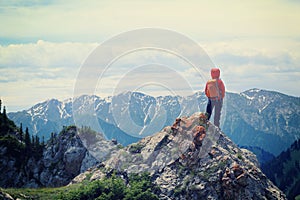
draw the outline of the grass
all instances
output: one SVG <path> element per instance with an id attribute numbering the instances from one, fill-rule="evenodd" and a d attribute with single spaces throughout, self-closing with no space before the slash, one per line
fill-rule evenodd
<path id="1" fill-rule="evenodd" d="M 128 186 L 123 179 L 119 177 L 114 174 L 113 173 L 111 177 L 107 177 L 102 180 L 88 181 L 84 181 L 81 183 L 71 185 L 57 188 L 40 188 L 36 189 L 28 188 L 20 188 L 0 189 L 2 191 L 11 195 L 15 199 L 19 199 L 23 200 L 27 199 L 34 200 L 84 200 L 95 200 L 93 199 L 102 200 L 116 199 L 133 200 L 145 200 L 143 199 L 152 200 L 156 200 L 159 198 L 153 193 L 157 193 L 159 189 L 156 185 L 151 182 L 151 178 L 148 173 L 144 173 L 140 174 L 130 174 Z"/>
<path id="2" fill-rule="evenodd" d="M 36 188 L 38 189 L 32 188 L 16 188 L 0 189 L 3 191 L 9 194 L 15 199 L 19 198 L 20 199 L 32 199 L 36 200 L 40 199 L 47 200 L 54 200 L 59 199 L 59 195 L 60 197 L 62 192 L 63 193 L 78 189 L 80 188 L 80 184 L 73 184 L 75 185 L 61 187 L 57 188 Z"/>

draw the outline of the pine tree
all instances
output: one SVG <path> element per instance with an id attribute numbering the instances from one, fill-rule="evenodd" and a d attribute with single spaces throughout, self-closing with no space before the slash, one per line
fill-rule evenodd
<path id="1" fill-rule="evenodd" d="M 5 121 L 6 122 L 8 118 L 7 119 L 6 111 L 6 107 L 4 105 L 3 110 L 3 117 Z"/>
<path id="2" fill-rule="evenodd" d="M 30 157 L 32 148 L 31 143 L 30 135 L 29 134 L 28 127 L 26 127 L 25 134 L 24 143 L 25 141 L 25 157 L 26 159 Z"/>
<path id="3" fill-rule="evenodd" d="M 9 133 L 10 128 L 8 119 L 6 113 L 6 109 L 4 105 L 3 109 L 3 113 L 0 116 L 1 117 L 0 120 L 0 127 L 1 135 L 7 135 L 5 134 Z"/>
<path id="4" fill-rule="evenodd" d="M 23 130 L 22 123 L 20 123 L 20 131 L 19 132 L 20 136 L 20 140 L 23 141 L 23 136 L 24 138 L 23 134 Z"/>
<path id="5" fill-rule="evenodd" d="M 35 146 L 38 148 L 40 145 L 39 137 L 36 135 L 35 138 Z"/>
<path id="6" fill-rule="evenodd" d="M 31 145 L 34 150 L 35 147 L 35 138 L 32 134 L 31 139 Z"/>
<path id="7" fill-rule="evenodd" d="M 29 148 L 31 144 L 31 141 L 29 133 L 28 127 L 26 127 L 25 134 L 24 143 L 25 141 L 26 148 Z"/>
<path id="8" fill-rule="evenodd" d="M 42 140 L 42 142 L 41 144 L 44 148 L 45 144 L 45 137 L 43 135 Z"/>
<path id="9" fill-rule="evenodd" d="M 52 131 L 51 134 L 50 140 L 51 144 L 53 144 L 54 138 L 54 133 Z"/>
<path id="10" fill-rule="evenodd" d="M 0 98 L 0 112 L 1 114 L 2 104 L 2 100 Z"/>

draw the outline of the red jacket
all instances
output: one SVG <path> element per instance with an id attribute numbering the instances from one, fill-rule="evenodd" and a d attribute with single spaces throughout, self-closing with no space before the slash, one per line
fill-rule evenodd
<path id="1" fill-rule="evenodd" d="M 225 96 L 225 87 L 223 82 L 220 78 L 219 80 L 220 74 L 220 70 L 218 68 L 215 68 L 211 69 L 211 75 L 212 79 L 217 79 L 218 86 L 221 92 L 222 100 Z M 205 93 L 208 98 L 208 91 L 207 84 L 206 82 Z"/>

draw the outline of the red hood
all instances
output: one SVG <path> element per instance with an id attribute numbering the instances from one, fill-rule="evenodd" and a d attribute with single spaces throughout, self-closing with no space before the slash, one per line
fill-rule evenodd
<path id="1" fill-rule="evenodd" d="M 220 70 L 217 68 L 212 68 L 211 71 L 211 75 L 212 79 L 215 79 L 220 77 Z"/>

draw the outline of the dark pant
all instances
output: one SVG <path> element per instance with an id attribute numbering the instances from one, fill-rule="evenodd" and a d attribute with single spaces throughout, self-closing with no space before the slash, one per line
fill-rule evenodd
<path id="1" fill-rule="evenodd" d="M 212 114 L 213 109 L 215 108 L 214 119 L 214 123 L 218 128 L 220 125 L 220 119 L 222 106 L 223 100 L 214 100 L 208 99 L 208 103 L 207 105 L 206 112 L 209 114 L 208 119 L 209 120 Z"/>

